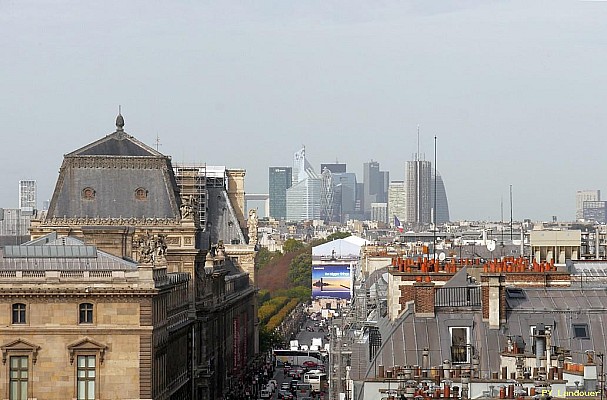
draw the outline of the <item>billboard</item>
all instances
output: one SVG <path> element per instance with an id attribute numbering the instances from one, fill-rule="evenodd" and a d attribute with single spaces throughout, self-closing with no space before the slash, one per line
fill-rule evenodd
<path id="1" fill-rule="evenodd" d="M 322 264 L 322 265 L 312 265 L 312 298 L 327 298 L 350 299 L 352 282 L 351 275 L 351 264 Z"/>

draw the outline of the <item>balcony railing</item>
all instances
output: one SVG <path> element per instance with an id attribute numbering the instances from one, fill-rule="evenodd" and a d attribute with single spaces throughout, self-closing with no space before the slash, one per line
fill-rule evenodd
<path id="1" fill-rule="evenodd" d="M 437 288 L 435 292 L 435 307 L 481 307 L 481 292 L 480 287 L 471 286 L 473 287 L 455 287 Z"/>

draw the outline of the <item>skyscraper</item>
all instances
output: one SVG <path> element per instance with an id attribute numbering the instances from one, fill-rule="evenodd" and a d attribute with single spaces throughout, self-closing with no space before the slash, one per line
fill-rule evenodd
<path id="1" fill-rule="evenodd" d="M 430 162 L 423 160 L 417 159 L 412 161 L 407 161 L 405 174 L 406 180 L 406 203 L 407 211 L 405 221 L 412 224 L 421 225 L 431 223 L 432 193 L 432 167 Z"/>
<path id="2" fill-rule="evenodd" d="M 593 202 L 600 201 L 600 190 L 580 190 L 576 192 L 576 220 L 584 219 L 584 202 Z"/>
<path id="3" fill-rule="evenodd" d="M 19 180 L 19 208 L 23 211 L 27 211 L 32 212 L 37 206 L 37 198 L 36 181 L 32 180 Z"/>
<path id="4" fill-rule="evenodd" d="M 335 206 L 334 207 L 336 217 L 339 217 L 340 222 L 344 222 L 357 214 L 356 205 L 356 193 L 357 184 L 356 175 L 350 171 L 345 173 L 333 173 L 334 197 Z"/>
<path id="5" fill-rule="evenodd" d="M 323 168 L 321 175 L 321 218 L 325 221 L 333 221 L 335 217 L 334 213 L 335 199 L 334 200 L 335 192 L 335 186 L 333 180 L 333 173 L 327 168 Z"/>
<path id="6" fill-rule="evenodd" d="M 307 220 L 320 219 L 321 213 L 321 180 L 305 157 L 305 147 L 294 154 L 294 161 L 292 173 L 292 186 L 286 190 L 286 219 L 292 221 L 302 221 Z"/>
<path id="7" fill-rule="evenodd" d="M 450 221 L 450 217 L 448 201 L 445 187 L 441 176 L 438 171 L 434 170 L 436 175 L 436 187 L 434 184 L 434 174 L 432 177 L 432 195 L 434 195 L 434 189 L 436 189 L 436 202 L 432 201 L 432 207 L 436 206 L 436 223 L 440 225 Z"/>
<path id="8" fill-rule="evenodd" d="M 325 168 L 332 172 L 333 174 L 338 173 L 345 173 L 346 171 L 346 164 L 344 163 L 321 163 L 320 172 L 324 171 Z"/>
<path id="9" fill-rule="evenodd" d="M 292 181 L 292 167 L 269 167 L 269 214 L 271 218 L 286 220 L 287 210 L 287 189 L 291 187 Z"/>
<path id="10" fill-rule="evenodd" d="M 369 218 L 371 214 L 371 203 L 383 203 L 387 202 L 387 191 L 389 180 L 389 172 L 385 171 L 380 171 L 380 167 L 379 162 L 371 160 L 370 162 L 363 164 L 363 179 L 364 191 L 363 204 L 365 217 Z"/>
<path id="11" fill-rule="evenodd" d="M 405 221 L 412 224 L 421 225 L 433 223 L 435 219 L 437 224 L 448 222 L 450 217 L 448 203 L 445 186 L 440 174 L 436 171 L 436 186 L 434 180 L 434 176 L 435 172 L 430 161 L 418 159 L 406 162 L 406 216 Z M 436 201 L 434 201 L 434 193 L 436 189 Z"/>
<path id="12" fill-rule="evenodd" d="M 388 190 L 388 219 L 392 221 L 395 215 L 400 221 L 406 221 L 406 188 L 405 181 L 399 180 L 390 182 Z"/>

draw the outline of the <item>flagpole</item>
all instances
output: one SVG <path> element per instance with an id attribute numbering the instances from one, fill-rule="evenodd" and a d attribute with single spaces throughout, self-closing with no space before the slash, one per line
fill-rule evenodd
<path id="1" fill-rule="evenodd" d="M 433 258 L 436 263 L 436 237 L 437 223 L 436 225 L 437 217 L 436 219 L 437 211 L 437 198 L 436 194 L 437 182 L 436 163 L 437 151 L 436 153 L 437 145 L 437 137 L 435 134 L 434 139 L 434 203 L 433 220 Z"/>

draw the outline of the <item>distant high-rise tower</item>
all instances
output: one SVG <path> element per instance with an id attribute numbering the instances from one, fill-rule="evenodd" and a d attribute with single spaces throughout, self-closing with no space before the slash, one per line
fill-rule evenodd
<path id="1" fill-rule="evenodd" d="M 405 174 L 406 180 L 406 195 L 407 193 L 406 204 L 407 211 L 405 221 L 409 223 L 419 225 L 428 224 L 431 222 L 432 196 L 432 167 L 430 161 L 417 159 L 412 161 L 407 161 Z"/>
<path id="2" fill-rule="evenodd" d="M 32 211 L 36 209 L 37 205 L 36 181 L 32 180 L 19 180 L 19 208 L 23 211 Z"/>
<path id="3" fill-rule="evenodd" d="M 431 191 L 433 200 L 434 190 L 436 188 L 436 202 L 432 201 L 432 209 L 436 203 L 436 223 L 440 225 L 450 221 L 450 217 L 448 201 L 445 186 L 440 173 L 436 170 L 436 186 L 434 184 L 434 174 L 432 177 L 432 187 Z"/>
<path id="4" fill-rule="evenodd" d="M 328 222 L 333 221 L 335 217 L 334 210 L 335 203 L 334 202 L 335 190 L 335 186 L 333 180 L 333 174 L 328 168 L 324 168 L 321 174 L 321 219 Z"/>
<path id="5" fill-rule="evenodd" d="M 600 201 L 600 190 L 580 190 L 576 192 L 576 220 L 580 220 L 584 218 L 584 202 L 593 202 Z"/>
<path id="6" fill-rule="evenodd" d="M 286 198 L 287 209 L 286 212 L 286 219 L 292 221 L 299 221 L 320 219 L 321 213 L 321 179 L 315 172 L 305 156 L 305 147 L 294 154 L 294 163 L 292 173 L 292 186 L 287 189 Z"/>
<path id="7" fill-rule="evenodd" d="M 434 213 L 436 213 L 435 219 L 437 224 L 442 224 L 450 221 L 450 216 L 446 190 L 441 176 L 436 170 L 436 186 L 434 182 L 434 176 L 435 172 L 430 161 L 418 159 L 406 162 L 406 216 L 405 221 L 412 224 L 422 225 L 433 223 Z M 434 200 L 434 192 L 436 189 L 436 203 Z"/>
<path id="8" fill-rule="evenodd" d="M 286 219 L 287 201 L 287 189 L 291 187 L 292 181 L 292 167 L 269 167 L 269 213 L 270 217 L 283 220 Z"/>
<path id="9" fill-rule="evenodd" d="M 388 218 L 389 222 L 393 220 L 395 215 L 400 221 L 405 222 L 406 220 L 406 186 L 404 181 L 399 180 L 390 182 L 388 189 Z"/>
<path id="10" fill-rule="evenodd" d="M 363 164 L 363 178 L 364 196 L 362 200 L 364 209 L 365 217 L 369 218 L 371 214 L 371 203 L 387 203 L 387 192 L 389 180 L 389 172 L 385 171 L 380 171 L 380 167 L 379 162 L 371 161 Z"/>
<path id="11" fill-rule="evenodd" d="M 320 172 L 324 171 L 325 168 L 329 170 L 332 174 L 339 173 L 345 173 L 346 171 L 346 164 L 338 163 L 321 163 Z"/>
<path id="12" fill-rule="evenodd" d="M 603 224 L 607 222 L 607 201 L 585 201 L 583 204 L 583 219 L 586 221 L 591 221 Z"/>

